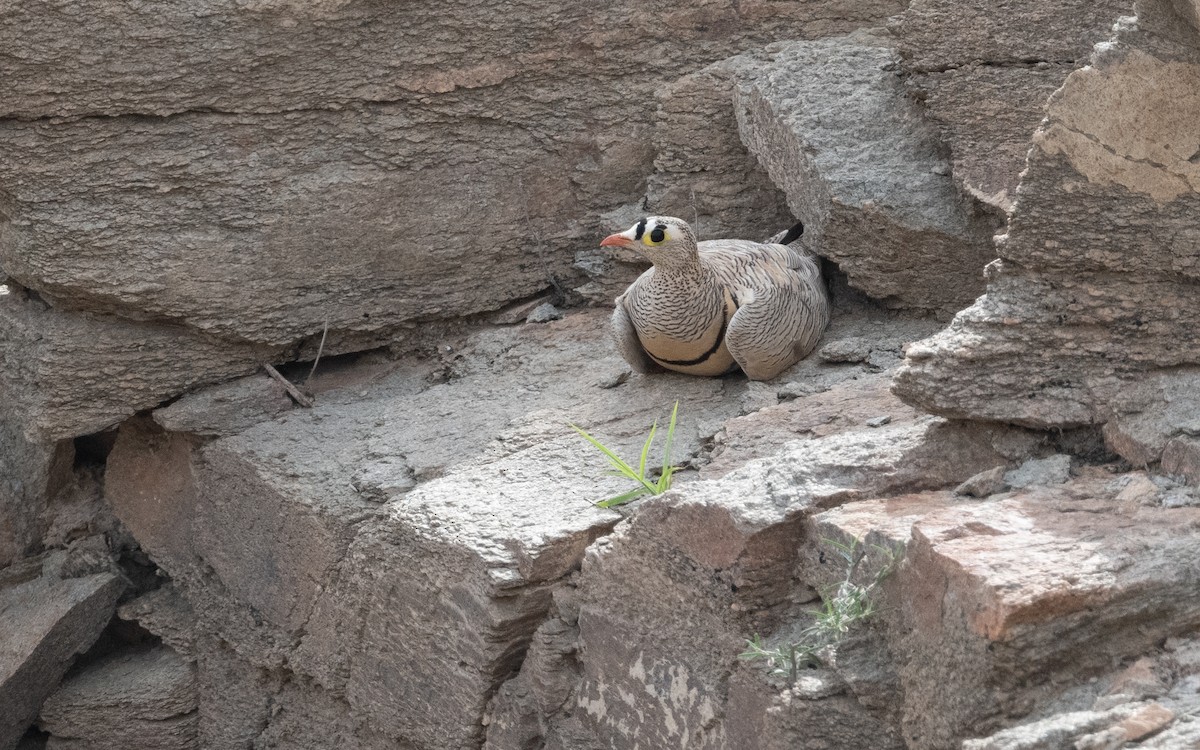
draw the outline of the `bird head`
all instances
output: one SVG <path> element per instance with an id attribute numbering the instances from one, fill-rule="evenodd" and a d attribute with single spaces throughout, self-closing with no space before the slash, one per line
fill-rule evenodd
<path id="1" fill-rule="evenodd" d="M 642 219 L 635 225 L 624 232 L 610 235 L 602 240 L 601 246 L 613 246 L 630 248 L 642 254 L 658 268 L 676 268 L 694 265 L 698 257 L 696 237 L 689 225 L 676 217 L 651 216 Z"/>

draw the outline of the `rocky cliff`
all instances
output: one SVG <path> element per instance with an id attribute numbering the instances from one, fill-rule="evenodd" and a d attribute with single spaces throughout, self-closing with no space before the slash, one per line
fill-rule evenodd
<path id="1" fill-rule="evenodd" d="M 12 8 L 0 26 L 0 637 L 0 748 L 595 750 L 602 748 L 1188 748 L 1200 743 L 1200 537 L 1200 166 L 1200 5 L 1196 1 L 876 0 L 687 3 L 444 3 L 434 8 L 354 1 L 88 5 L 70 1 Z M 836 315 L 818 352 L 772 382 L 631 374 L 608 341 L 606 304 L 643 266 L 596 248 L 598 238 L 648 211 L 682 215 L 705 236 L 767 237 L 801 219 L 830 277 Z M 614 510 L 595 503 L 626 489 L 568 422 L 630 456 L 678 402 L 673 490 Z"/>

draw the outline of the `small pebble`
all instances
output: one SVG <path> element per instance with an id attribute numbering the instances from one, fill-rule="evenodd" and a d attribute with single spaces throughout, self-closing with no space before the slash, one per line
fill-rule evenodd
<path id="1" fill-rule="evenodd" d="M 871 350 L 870 343 L 860 338 L 852 337 L 829 342 L 819 350 L 818 356 L 822 361 L 834 363 L 858 363 L 867 360 L 870 355 Z"/>
<path id="2" fill-rule="evenodd" d="M 892 420 L 891 416 L 884 415 L 871 418 L 865 421 L 867 426 L 875 428 L 883 426 L 890 423 Z"/>
<path id="3" fill-rule="evenodd" d="M 563 313 L 551 303 L 543 303 L 530 312 L 526 319 L 526 323 L 544 323 L 563 318 Z"/>
<path id="4" fill-rule="evenodd" d="M 617 387 L 628 381 L 632 374 L 632 370 L 625 369 L 608 376 L 596 382 L 601 389 L 609 389 Z"/>

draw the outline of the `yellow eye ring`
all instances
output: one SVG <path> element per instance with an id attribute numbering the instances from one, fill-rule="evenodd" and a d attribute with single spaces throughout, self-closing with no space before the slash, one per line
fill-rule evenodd
<path id="1" fill-rule="evenodd" d="M 666 241 L 667 237 L 666 231 L 664 227 L 658 226 L 651 231 L 643 235 L 643 243 L 649 245 L 659 245 Z"/>

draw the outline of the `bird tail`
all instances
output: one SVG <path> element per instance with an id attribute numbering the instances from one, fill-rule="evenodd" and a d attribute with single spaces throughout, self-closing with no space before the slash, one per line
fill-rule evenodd
<path id="1" fill-rule="evenodd" d="M 801 237 L 804 231 L 804 224 L 798 221 L 792 228 L 784 232 L 780 232 L 769 239 L 767 244 L 772 244 L 789 245 Z"/>

